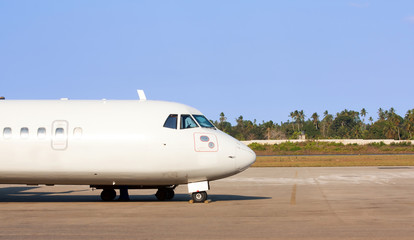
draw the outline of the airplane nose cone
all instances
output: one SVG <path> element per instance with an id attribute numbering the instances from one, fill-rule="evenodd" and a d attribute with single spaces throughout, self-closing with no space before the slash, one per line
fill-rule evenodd
<path id="1" fill-rule="evenodd" d="M 256 154 L 251 149 L 244 145 L 242 145 L 237 147 L 236 158 L 236 166 L 237 168 L 240 172 L 245 170 L 255 162 L 256 158 Z"/>

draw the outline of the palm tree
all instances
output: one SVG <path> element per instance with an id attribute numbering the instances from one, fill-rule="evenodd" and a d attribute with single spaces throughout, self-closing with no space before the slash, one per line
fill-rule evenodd
<path id="1" fill-rule="evenodd" d="M 390 111 L 386 110 L 383 114 L 384 114 L 384 118 L 386 122 L 386 124 L 384 128 L 385 133 L 387 137 L 387 138 L 391 138 L 395 139 L 398 137 L 399 141 L 401 139 L 400 132 L 401 117 L 397 114 L 396 115 L 395 110 L 392 106 L 389 110 Z"/>
<path id="2" fill-rule="evenodd" d="M 400 127 L 401 119 L 399 115 L 395 113 L 395 110 L 392 106 L 389 111 L 389 119 L 392 123 L 397 131 L 399 141 L 400 139 L 401 141 L 400 132 Z"/>
<path id="3" fill-rule="evenodd" d="M 220 120 L 219 118 L 220 124 L 223 124 L 225 121 L 226 123 L 227 117 L 225 117 L 225 115 L 222 111 L 220 114 Z"/>
<path id="4" fill-rule="evenodd" d="M 325 118 L 324 117 L 324 121 L 325 121 L 327 125 L 326 127 L 328 128 L 326 128 L 328 131 L 333 122 L 333 115 L 331 114 L 327 114 Z M 329 134 L 329 130 L 327 133 Z"/>
<path id="5" fill-rule="evenodd" d="M 363 117 L 365 117 L 367 113 L 365 109 L 366 108 L 362 108 L 360 112 L 360 115 Z"/>
<path id="6" fill-rule="evenodd" d="M 372 126 L 373 122 L 373 119 L 371 115 L 369 118 L 369 120 Z"/>
<path id="7" fill-rule="evenodd" d="M 364 109 L 366 108 L 362 108 L 360 112 L 360 114 L 363 118 L 362 122 L 363 130 L 367 129 L 366 128 L 365 121 L 365 117 L 367 114 L 366 110 Z"/>
<path id="8" fill-rule="evenodd" d="M 312 116 L 313 122 L 316 128 L 317 129 L 318 129 L 318 125 L 319 117 L 317 113 L 316 112 L 312 114 Z"/>
<path id="9" fill-rule="evenodd" d="M 404 125 L 406 130 L 409 134 L 411 140 L 413 138 L 414 126 L 414 109 L 410 109 L 412 110 L 408 110 L 406 115 L 405 118 Z"/>
<path id="10" fill-rule="evenodd" d="M 301 124 L 303 124 L 305 120 L 305 116 L 306 117 L 303 110 L 302 110 L 298 112 L 299 124 L 303 123 Z"/>
<path id="11" fill-rule="evenodd" d="M 395 127 L 391 121 L 386 121 L 384 127 L 384 131 L 386 138 L 391 139 L 395 139 L 396 130 Z"/>
<path id="12" fill-rule="evenodd" d="M 384 109 L 380 108 L 378 110 L 378 114 L 379 120 L 385 120 L 386 115 L 383 110 Z"/>
<path id="13" fill-rule="evenodd" d="M 326 131 L 327 125 L 326 118 L 329 113 L 328 114 L 328 110 L 325 110 L 323 114 L 324 114 L 324 117 L 321 123 L 322 123 L 322 133 L 323 137 L 326 137 Z"/>
<path id="14" fill-rule="evenodd" d="M 297 124 L 298 130 L 299 132 L 300 122 L 301 121 L 300 112 L 298 110 L 294 110 L 296 111 L 290 113 L 290 116 L 295 123 Z"/>
<path id="15" fill-rule="evenodd" d="M 289 116 L 290 116 L 291 119 L 292 117 L 292 121 L 293 131 L 294 129 L 294 124 L 296 117 L 296 116 L 295 112 L 298 112 L 296 111 L 294 112 L 291 112 Z"/>

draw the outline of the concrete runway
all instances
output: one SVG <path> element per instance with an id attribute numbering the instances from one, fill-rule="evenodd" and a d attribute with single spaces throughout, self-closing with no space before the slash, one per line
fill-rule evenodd
<path id="1" fill-rule="evenodd" d="M 36 187 L 13 185 L 0 185 L 0 239 L 410 239 L 414 239 L 414 167 L 353 167 L 351 168 L 252 168 L 236 176 L 211 183 L 209 198 L 213 201 L 208 204 L 190 204 L 186 186 L 179 186 L 176 190 L 176 196 L 173 201 L 159 202 L 153 195 L 156 190 L 130 190 L 131 202 L 102 202 L 99 197 L 100 191 L 91 191 L 88 186 L 72 186 Z"/>

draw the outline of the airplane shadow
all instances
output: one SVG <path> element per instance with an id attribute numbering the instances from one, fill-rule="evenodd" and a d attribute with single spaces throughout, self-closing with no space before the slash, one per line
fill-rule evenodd
<path id="1" fill-rule="evenodd" d="M 43 192 L 29 191 L 38 189 L 38 187 L 23 186 L 25 187 L 10 187 L 0 188 L 0 202 L 103 202 L 100 198 L 100 191 L 94 191 L 94 193 L 89 195 L 75 195 L 78 193 L 90 192 L 90 189 L 53 192 Z M 212 202 L 231 201 L 261 200 L 266 199 L 271 199 L 271 197 L 252 196 L 217 194 L 209 194 L 208 197 Z M 154 195 L 135 195 L 135 193 L 140 191 L 130 191 L 130 201 L 126 202 L 159 202 Z M 188 202 L 191 198 L 189 194 L 175 194 L 175 196 L 172 200 L 164 202 Z M 119 203 L 123 201 L 114 200 L 106 203 Z"/>
<path id="2" fill-rule="evenodd" d="M 0 202 L 93 202 L 99 200 L 99 193 L 97 196 L 89 195 L 64 195 L 69 194 L 91 191 L 89 190 L 78 190 L 50 192 L 32 192 L 29 190 L 34 190 L 40 187 L 28 187 L 12 187 L 0 188 Z"/>
<path id="3" fill-rule="evenodd" d="M 210 199 L 214 202 L 217 201 L 238 201 L 253 200 L 257 200 L 272 199 L 272 197 L 267 197 L 253 196 L 235 195 L 223 195 L 211 194 L 207 196 Z"/>

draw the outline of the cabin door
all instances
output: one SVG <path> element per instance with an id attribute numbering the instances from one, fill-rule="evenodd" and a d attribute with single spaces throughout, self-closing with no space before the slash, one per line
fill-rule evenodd
<path id="1" fill-rule="evenodd" d="M 57 120 L 52 123 L 52 148 L 55 150 L 64 150 L 67 148 L 68 134 L 68 122 L 64 120 Z"/>

